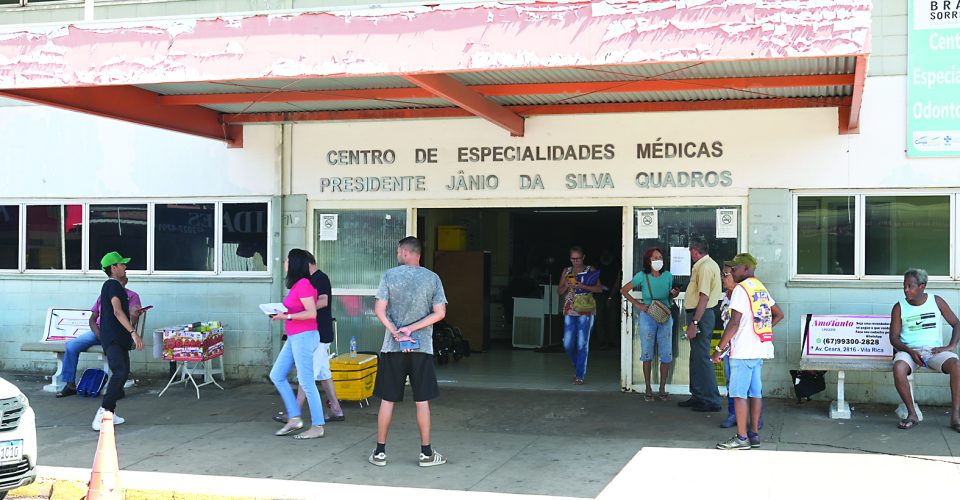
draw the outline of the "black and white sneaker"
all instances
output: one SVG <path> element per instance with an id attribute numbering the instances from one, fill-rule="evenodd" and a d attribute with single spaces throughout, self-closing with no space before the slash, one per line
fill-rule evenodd
<path id="1" fill-rule="evenodd" d="M 434 449 L 430 456 L 419 453 L 419 467 L 430 467 L 444 464 L 447 462 L 446 457 L 442 455 Z"/>
<path id="2" fill-rule="evenodd" d="M 376 453 L 372 452 L 368 458 L 368 462 L 375 466 L 382 467 L 387 465 L 386 455 L 385 452 Z"/>

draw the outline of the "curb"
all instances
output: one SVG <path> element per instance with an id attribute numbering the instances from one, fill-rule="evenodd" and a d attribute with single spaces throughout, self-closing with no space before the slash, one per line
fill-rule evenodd
<path id="1" fill-rule="evenodd" d="M 341 498 L 416 498 L 420 500 L 448 500 L 456 498 L 475 500 L 542 500 L 544 496 L 536 495 L 404 487 L 380 486 L 227 476 L 215 476 L 121 470 L 120 476 L 124 500 L 170 499 L 183 500 L 243 500 L 276 499 Z M 9 498 L 57 500 L 79 500 L 86 496 L 88 483 L 91 474 L 89 469 L 62 467 L 37 466 L 37 482 L 11 491 Z M 566 500 L 565 497 L 549 497 L 555 500 Z M 175 484 L 176 490 L 170 488 Z"/>
<path id="2" fill-rule="evenodd" d="M 26 486 L 10 491 L 7 498 L 14 499 L 79 500 L 86 496 L 88 488 L 86 482 L 74 480 L 58 480 L 45 478 Z M 132 489 L 122 489 L 123 500 L 155 500 L 159 499 L 182 500 L 256 500 L 255 497 L 245 497 L 218 495 L 187 493 L 168 491 Z"/>

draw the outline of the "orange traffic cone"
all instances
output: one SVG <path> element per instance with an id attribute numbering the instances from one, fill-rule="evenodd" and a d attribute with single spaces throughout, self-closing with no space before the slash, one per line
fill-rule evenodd
<path id="1" fill-rule="evenodd" d="M 98 444 L 88 488 L 86 500 L 109 499 L 123 499 L 118 479 L 118 458 L 115 440 L 113 413 L 106 410 L 103 414 Z"/>

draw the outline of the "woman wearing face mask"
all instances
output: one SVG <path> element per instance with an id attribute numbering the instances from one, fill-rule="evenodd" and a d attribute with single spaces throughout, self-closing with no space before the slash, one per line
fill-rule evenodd
<path id="1" fill-rule="evenodd" d="M 669 394 L 664 390 L 672 360 L 672 333 L 673 319 L 671 315 L 664 323 L 658 323 L 648 312 L 650 306 L 656 299 L 669 309 L 671 299 L 678 295 L 679 290 L 673 286 L 673 277 L 669 271 L 664 271 L 663 251 L 657 247 L 651 247 L 644 252 L 643 269 L 621 288 L 621 294 L 637 308 L 637 329 L 641 343 L 641 358 L 646 389 L 645 394 L 645 401 L 653 401 L 654 397 L 651 384 L 651 370 L 655 347 L 659 351 L 660 363 L 659 391 L 657 397 L 663 401 L 669 400 Z M 641 290 L 641 301 L 634 298 L 629 292 L 635 289 Z"/>

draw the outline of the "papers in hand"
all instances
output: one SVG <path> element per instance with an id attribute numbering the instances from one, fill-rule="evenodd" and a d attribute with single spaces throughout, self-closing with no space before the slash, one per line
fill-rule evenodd
<path id="1" fill-rule="evenodd" d="M 262 312 L 267 315 L 270 316 L 277 314 L 286 313 L 288 309 L 281 303 L 269 303 L 265 304 L 260 304 L 259 307 Z"/>

